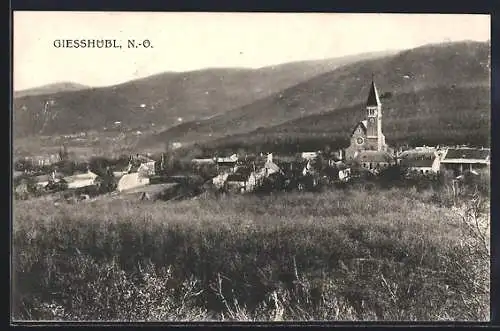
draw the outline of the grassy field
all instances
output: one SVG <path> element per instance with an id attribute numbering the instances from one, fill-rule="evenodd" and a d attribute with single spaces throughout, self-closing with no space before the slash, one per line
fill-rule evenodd
<path id="1" fill-rule="evenodd" d="M 488 198 L 460 197 L 451 208 L 450 190 L 374 189 L 353 188 L 315 193 L 282 193 L 264 196 L 239 196 L 207 197 L 177 202 L 149 202 L 118 199 L 103 199 L 83 204 L 54 206 L 44 198 L 15 202 L 13 232 L 13 319 L 55 320 L 246 320 L 485 320 L 489 319 L 489 205 Z"/>

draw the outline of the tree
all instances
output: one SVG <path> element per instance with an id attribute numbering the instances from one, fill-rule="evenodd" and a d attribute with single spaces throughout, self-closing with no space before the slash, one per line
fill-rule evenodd
<path id="1" fill-rule="evenodd" d="M 68 153 L 66 145 L 62 145 L 59 151 L 59 157 L 60 161 L 66 161 L 68 158 L 69 153 Z"/>

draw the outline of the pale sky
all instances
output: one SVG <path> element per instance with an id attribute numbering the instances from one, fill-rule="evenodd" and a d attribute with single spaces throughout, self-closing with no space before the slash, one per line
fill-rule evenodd
<path id="1" fill-rule="evenodd" d="M 56 82 L 68 81 L 93 86 L 107 86 L 167 71 L 188 71 L 211 67 L 245 67 L 254 68 L 287 62 L 340 57 L 352 54 L 376 51 L 414 48 L 423 44 L 447 41 L 471 40 L 484 41 L 490 39 L 490 16 L 465 14 L 360 14 L 300 13 L 173 13 L 120 12 L 14 12 L 14 42 L 13 69 L 14 91 Z M 52 45 L 55 39 L 102 39 L 117 39 L 122 45 L 122 49 L 56 48 Z M 150 40 L 153 48 L 127 49 L 127 39 Z"/>

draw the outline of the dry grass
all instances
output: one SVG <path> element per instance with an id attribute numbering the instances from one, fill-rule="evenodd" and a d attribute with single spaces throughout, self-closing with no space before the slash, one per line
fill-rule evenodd
<path id="1" fill-rule="evenodd" d="M 372 191 L 352 190 L 317 193 L 276 194 L 267 196 L 231 196 L 161 203 L 103 199 L 83 204 L 54 206 L 45 200 L 16 201 L 14 208 L 14 301 L 13 314 L 16 319 L 129 320 L 456 320 L 484 320 L 489 318 L 489 246 L 479 245 L 490 232 L 480 224 L 489 224 L 489 215 L 479 196 L 461 198 L 463 203 L 452 209 L 440 205 L 444 192 L 403 189 Z"/>

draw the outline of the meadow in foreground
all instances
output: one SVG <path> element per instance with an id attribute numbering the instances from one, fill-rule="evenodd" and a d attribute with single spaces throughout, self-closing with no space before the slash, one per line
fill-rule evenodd
<path id="1" fill-rule="evenodd" d="M 318 193 L 282 193 L 263 196 L 241 196 L 207 197 L 177 202 L 149 202 L 106 199 L 73 205 L 55 206 L 42 198 L 15 202 L 13 228 L 13 318 L 25 320 L 240 320 L 248 321 L 283 320 L 487 320 L 489 315 L 489 214 L 486 197 L 463 196 L 450 207 L 446 189 L 418 191 L 410 188 L 372 189 L 352 188 Z"/>

